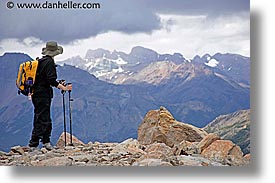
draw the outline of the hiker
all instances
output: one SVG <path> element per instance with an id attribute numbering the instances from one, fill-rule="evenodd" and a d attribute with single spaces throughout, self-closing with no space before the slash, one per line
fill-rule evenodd
<path id="1" fill-rule="evenodd" d="M 53 97 L 53 91 L 52 87 L 55 87 L 64 91 L 72 90 L 72 85 L 65 86 L 59 83 L 57 80 L 56 66 L 54 61 L 54 57 L 58 55 L 63 53 L 63 48 L 57 44 L 58 43 L 54 41 L 50 41 L 46 43 L 46 47 L 42 49 L 42 55 L 44 55 L 39 61 L 37 70 L 36 81 L 33 87 L 34 91 L 32 98 L 32 102 L 34 106 L 34 117 L 32 134 L 31 139 L 29 142 L 29 147 L 34 149 L 38 147 L 39 143 L 39 139 L 43 143 L 43 147 L 44 147 L 48 150 L 52 150 L 53 148 L 50 142 L 50 138 L 52 129 L 52 124 L 50 111 L 51 101 Z"/>

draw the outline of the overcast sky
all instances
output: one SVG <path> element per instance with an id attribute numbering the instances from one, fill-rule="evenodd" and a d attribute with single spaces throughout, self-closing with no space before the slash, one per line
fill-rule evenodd
<path id="1" fill-rule="evenodd" d="M 96 0 L 75 0 L 76 3 L 83 2 L 100 2 L 101 9 L 95 9 L 85 10 L 81 9 L 69 10 L 53 9 L 49 10 L 41 9 L 35 10 L 26 9 L 24 10 L 15 8 L 17 2 L 40 2 L 44 4 L 45 0 L 13 0 L 15 7 L 11 9 L 6 8 L 6 1 L 0 1 L 0 56 L 5 52 L 23 52 L 28 54 L 33 57 L 40 56 L 41 49 L 48 40 L 55 40 L 64 47 L 64 54 L 55 58 L 61 60 L 74 56 L 79 55 L 83 57 L 88 49 L 105 48 L 105 49 L 123 51 L 129 53 L 132 47 L 138 45 L 153 49 L 160 53 L 169 53 L 180 52 L 187 58 L 191 58 L 197 54 L 202 55 L 206 53 L 214 54 L 218 52 L 225 53 L 229 52 L 241 54 L 246 56 L 250 56 L 250 9 L 249 0 Z M 53 0 L 47 0 L 52 3 L 57 2 Z M 67 2 L 67 0 L 60 0 L 60 2 Z"/>

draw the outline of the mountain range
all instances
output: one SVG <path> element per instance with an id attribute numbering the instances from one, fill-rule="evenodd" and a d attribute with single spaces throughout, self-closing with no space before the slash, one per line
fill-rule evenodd
<path id="1" fill-rule="evenodd" d="M 142 120 L 147 111 L 164 106 L 172 112 L 176 119 L 199 127 L 203 127 L 220 115 L 234 112 L 238 110 L 250 108 L 250 86 L 249 78 L 233 78 L 228 72 L 245 67 L 249 67 L 248 63 L 238 66 L 237 62 L 233 63 L 230 70 L 223 70 L 216 66 L 210 66 L 196 57 L 192 60 L 185 59 L 180 53 L 171 54 L 159 54 L 152 50 L 141 47 L 135 47 L 129 54 L 115 51 L 111 52 L 103 49 L 89 50 L 84 59 L 78 56 L 59 63 L 57 69 L 59 79 L 65 79 L 73 84 L 73 90 L 72 95 L 74 99 L 73 106 L 73 133 L 85 142 L 92 141 L 110 142 L 121 141 L 128 138 L 137 138 L 137 126 Z M 32 103 L 24 97 L 17 95 L 15 80 L 19 64 L 23 61 L 30 60 L 30 56 L 20 53 L 5 53 L 0 59 L 0 78 L 3 85 L 2 97 L 0 101 L 0 143 L 0 149 L 5 150 L 14 145 L 26 145 L 31 133 L 33 113 Z M 55 88 L 54 93 L 52 112 L 53 126 L 52 140 L 55 142 L 63 130 L 62 94 Z M 219 63 L 230 62 L 233 54 L 226 54 L 220 57 Z M 249 58 L 237 55 L 238 62 L 250 62 Z M 249 72 L 249 68 L 244 68 L 243 72 Z"/>
<path id="2" fill-rule="evenodd" d="M 129 54 L 122 52 L 114 51 L 112 52 L 108 50 L 102 49 L 103 48 L 92 50 L 88 50 L 84 58 L 77 56 L 58 63 L 62 65 L 63 63 L 73 65 L 84 70 L 85 70 L 94 75 L 98 78 L 105 81 L 117 84 L 122 84 L 125 78 L 139 72 L 139 71 L 143 69 L 152 63 L 162 61 L 167 61 L 172 62 L 177 64 L 188 61 L 179 53 L 174 53 L 173 55 L 169 54 L 158 54 L 157 52 L 150 49 L 145 48 L 138 46 L 133 48 Z"/>
<path id="3" fill-rule="evenodd" d="M 181 53 L 167 54 L 160 54 L 153 50 L 139 46 L 132 48 L 129 54 L 123 52 L 119 52 L 115 50 L 113 52 L 103 49 L 88 50 L 84 58 L 77 56 L 58 63 L 61 64 L 67 64 L 72 65 L 87 71 L 100 79 L 111 83 L 118 84 L 131 83 L 134 79 L 138 82 L 142 81 L 145 74 L 150 76 L 152 81 L 152 77 L 161 77 L 159 72 L 163 72 L 166 67 L 165 73 L 170 72 L 182 72 L 179 67 L 179 71 L 176 71 L 174 67 L 182 64 L 188 65 L 192 62 L 192 65 L 202 65 L 214 71 L 216 75 L 218 75 L 224 79 L 233 80 L 244 87 L 250 88 L 250 58 L 235 54 L 226 53 L 226 54 L 217 53 L 212 56 L 210 54 L 206 54 L 201 57 L 198 55 L 191 59 L 186 59 Z M 143 81 L 147 82 L 145 77 Z M 159 66 L 160 69 L 156 70 Z"/>

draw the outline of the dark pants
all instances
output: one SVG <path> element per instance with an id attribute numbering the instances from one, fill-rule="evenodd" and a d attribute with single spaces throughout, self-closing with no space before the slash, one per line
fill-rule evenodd
<path id="1" fill-rule="evenodd" d="M 52 129 L 52 123 L 50 115 L 51 98 L 37 98 L 35 97 L 31 99 L 34 106 L 34 118 L 32 136 L 28 146 L 33 147 L 35 147 L 39 145 L 39 140 L 43 141 L 42 142 L 42 143 L 46 143 L 50 142 L 50 138 Z"/>

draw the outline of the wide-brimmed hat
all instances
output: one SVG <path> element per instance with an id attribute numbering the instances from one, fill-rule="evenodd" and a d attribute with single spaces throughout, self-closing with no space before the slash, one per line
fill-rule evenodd
<path id="1" fill-rule="evenodd" d="M 50 41 L 46 43 L 46 47 L 44 48 L 42 48 L 42 53 L 43 55 L 47 55 L 53 57 L 55 56 L 63 53 L 63 49 L 62 47 L 57 45 L 57 42 L 53 41 Z"/>

